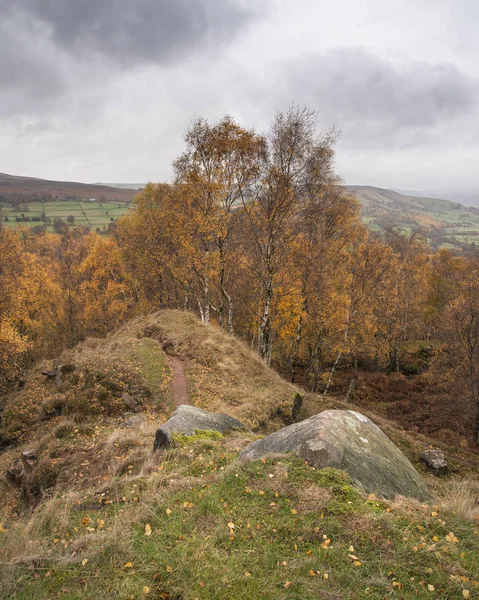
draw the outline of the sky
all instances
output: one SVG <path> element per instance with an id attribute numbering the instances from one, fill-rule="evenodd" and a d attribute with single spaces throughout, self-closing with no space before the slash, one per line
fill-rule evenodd
<path id="1" fill-rule="evenodd" d="M 266 133 L 274 113 L 294 103 L 317 111 L 319 132 L 335 127 L 340 133 L 336 157 L 336 170 L 346 183 L 406 189 L 479 189 L 479 1 L 471 0 L 198 0 L 0 0 L 0 172 L 60 180 L 134 183 L 169 180 L 173 161 L 184 149 L 184 131 L 197 116 L 214 121 L 229 113 L 242 125 Z"/>

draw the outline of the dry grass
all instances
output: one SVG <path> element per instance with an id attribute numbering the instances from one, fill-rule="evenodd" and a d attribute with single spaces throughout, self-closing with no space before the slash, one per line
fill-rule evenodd
<path id="1" fill-rule="evenodd" d="M 439 505 L 442 509 L 459 515 L 470 520 L 479 520 L 479 479 L 468 478 L 463 480 L 454 479 L 447 482 L 441 491 L 441 495 Z"/>
<path id="2" fill-rule="evenodd" d="M 326 488 L 313 484 L 299 488 L 297 492 L 298 499 L 294 506 L 299 512 L 306 513 L 319 513 L 327 507 L 333 496 L 331 492 Z"/>
<path id="3" fill-rule="evenodd" d="M 192 313 L 170 310 L 165 310 L 135 321 L 128 326 L 141 334 L 150 336 L 170 345 L 171 351 L 189 360 L 189 368 L 186 373 L 193 403 L 209 410 L 228 413 L 237 418 L 253 429 L 268 430 L 277 427 L 281 424 L 279 420 L 274 424 L 274 415 L 279 407 L 287 414 L 290 410 L 295 396 L 300 390 L 284 380 L 275 372 L 267 367 L 257 354 L 251 350 L 241 341 L 232 337 L 214 325 L 204 325 Z"/>

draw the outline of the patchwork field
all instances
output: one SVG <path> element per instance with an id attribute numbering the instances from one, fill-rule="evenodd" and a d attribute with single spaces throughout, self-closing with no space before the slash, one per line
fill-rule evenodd
<path id="1" fill-rule="evenodd" d="M 72 227 L 83 226 L 89 227 L 93 230 L 99 228 L 102 232 L 107 230 L 109 224 L 125 214 L 129 209 L 128 205 L 123 202 L 79 201 L 58 201 L 54 202 L 34 202 L 22 203 L 19 207 L 4 203 L 0 205 L 0 211 L 1 221 L 4 226 L 14 227 L 20 225 L 32 227 L 45 225 L 48 231 L 53 231 L 53 226 L 56 218 L 61 218 L 64 222 L 68 222 Z"/>
<path id="2" fill-rule="evenodd" d="M 360 203 L 363 221 L 369 226 L 372 231 L 381 232 L 391 227 L 408 234 L 418 233 L 424 236 L 433 248 L 453 248 L 457 250 L 467 251 L 479 244 L 479 209 L 442 199 L 410 196 L 390 190 L 366 186 L 349 186 L 348 191 L 352 193 Z"/>

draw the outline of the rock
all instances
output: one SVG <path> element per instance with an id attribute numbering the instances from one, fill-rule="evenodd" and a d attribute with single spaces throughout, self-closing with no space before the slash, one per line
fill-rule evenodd
<path id="1" fill-rule="evenodd" d="M 132 410 L 135 410 L 138 406 L 138 402 L 127 393 L 123 393 L 121 397 L 121 398 L 126 406 Z"/>
<path id="2" fill-rule="evenodd" d="M 57 370 L 55 369 L 47 371 L 45 370 L 41 371 L 41 373 L 42 375 L 47 377 L 50 379 L 55 379 L 57 375 Z"/>
<path id="3" fill-rule="evenodd" d="M 124 421 L 119 425 L 119 427 L 124 428 L 133 428 L 138 427 L 145 422 L 145 418 L 139 415 L 135 415 L 130 417 Z"/>
<path id="4" fill-rule="evenodd" d="M 26 450 L 21 453 L 21 458 L 25 473 L 31 472 L 35 467 L 37 463 L 37 458 L 35 450 L 31 449 L 32 450 Z"/>
<path id="5" fill-rule="evenodd" d="M 25 478 L 27 474 L 32 472 L 37 464 L 37 456 L 35 450 L 31 449 L 30 450 L 22 451 L 20 459 L 15 459 L 9 466 L 5 475 L 7 481 L 13 486 L 19 488 L 23 487 L 25 483 Z"/>
<path id="6" fill-rule="evenodd" d="M 444 455 L 441 451 L 434 449 L 428 449 L 430 450 L 423 451 L 420 455 L 420 461 L 423 463 L 437 476 L 445 475 L 449 471 L 449 467 L 444 457 Z"/>
<path id="7" fill-rule="evenodd" d="M 410 462 L 391 440 L 373 423 L 366 416 L 354 411 L 328 410 L 299 423 L 291 425 L 251 444 L 240 455 L 240 460 L 252 460 L 259 459 L 271 454 L 293 452 L 316 468 L 331 467 L 346 471 L 354 482 L 360 486 L 367 494 L 372 493 L 381 498 L 390 499 L 397 495 L 416 498 L 421 501 L 429 500 L 429 494 L 426 486 Z"/>
<path id="8" fill-rule="evenodd" d="M 55 418 L 62 415 L 63 409 L 63 407 L 59 406 L 54 406 L 54 407 L 50 409 L 44 408 L 46 407 L 41 407 L 40 412 L 40 419 L 43 421 L 47 421 Z"/>
<path id="9" fill-rule="evenodd" d="M 225 433 L 234 429 L 245 429 L 245 426 L 239 421 L 228 415 L 218 413 L 214 413 L 189 405 L 180 405 L 174 412 L 169 420 L 167 421 L 157 430 L 153 450 L 167 447 L 170 443 L 172 434 L 178 433 L 188 435 L 192 435 L 197 431 L 217 431 L 221 433 Z"/>
<path id="10" fill-rule="evenodd" d="M 23 483 L 24 479 L 24 470 L 23 465 L 20 459 L 15 459 L 9 466 L 6 472 L 5 476 L 8 483 L 14 487 L 21 487 Z"/>

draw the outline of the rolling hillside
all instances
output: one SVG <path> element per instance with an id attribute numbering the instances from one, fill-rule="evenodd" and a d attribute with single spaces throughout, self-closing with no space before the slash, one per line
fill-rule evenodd
<path id="1" fill-rule="evenodd" d="M 363 220 L 373 231 L 380 232 L 389 227 L 397 228 L 407 233 L 421 232 L 433 247 L 446 247 L 467 250 L 471 248 L 471 244 L 479 242 L 479 209 L 442 199 L 405 195 L 396 191 L 368 186 L 348 186 L 347 189 L 360 201 Z"/>
<path id="2" fill-rule="evenodd" d="M 66 182 L 46 180 L 28 177 L 16 176 L 0 173 L 0 201 L 9 202 L 17 200 L 28 201 L 54 198 L 68 200 L 72 199 L 83 200 L 92 198 L 113 201 L 128 202 L 134 200 L 137 190 L 125 188 L 116 188 L 105 185 L 95 184 L 87 184 L 75 182 Z"/>

